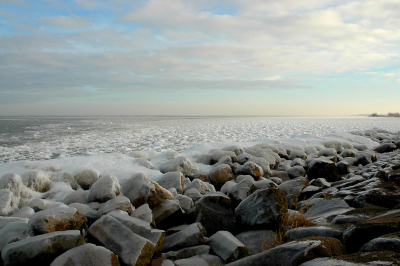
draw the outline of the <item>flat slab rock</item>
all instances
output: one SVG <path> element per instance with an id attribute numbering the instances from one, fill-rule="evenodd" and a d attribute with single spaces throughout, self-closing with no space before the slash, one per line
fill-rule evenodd
<path id="1" fill-rule="evenodd" d="M 222 260 L 217 256 L 206 254 L 202 254 L 204 255 L 199 255 L 191 257 L 192 258 L 178 260 L 174 262 L 175 266 L 222 266 L 223 264 Z"/>
<path id="2" fill-rule="evenodd" d="M 276 232 L 271 230 L 251 230 L 253 231 L 248 231 L 235 235 L 235 237 L 247 247 L 249 255 L 252 255 L 257 253 L 261 253 L 262 251 L 263 241 L 267 244 L 273 242 L 275 237 L 276 237 Z"/>
<path id="3" fill-rule="evenodd" d="M 290 239 L 294 240 L 306 237 L 315 236 L 332 237 L 336 238 L 340 240 L 342 239 L 342 236 L 345 230 L 344 229 L 334 228 L 326 226 L 311 226 L 307 227 L 300 227 L 292 229 L 286 231 L 286 236 Z"/>
<path id="4" fill-rule="evenodd" d="M 58 257 L 52 262 L 50 266 L 119 266 L 118 256 L 113 253 L 109 250 L 103 247 L 89 243 L 87 244 L 73 248 L 64 253 Z"/>
<path id="5" fill-rule="evenodd" d="M 248 256 L 248 248 L 228 231 L 219 231 L 210 237 L 207 243 L 211 248 L 213 252 L 217 255 L 226 263 L 232 262 L 242 258 Z"/>

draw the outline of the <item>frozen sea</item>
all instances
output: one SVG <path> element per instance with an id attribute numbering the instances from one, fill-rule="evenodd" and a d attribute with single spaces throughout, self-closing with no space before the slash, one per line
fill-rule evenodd
<path id="1" fill-rule="evenodd" d="M 281 145 L 315 145 L 329 139 L 336 139 L 365 144 L 371 148 L 377 144 L 366 138 L 351 134 L 351 132 L 369 130 L 377 128 L 400 134 L 400 118 L 354 116 L 350 117 L 331 117 L 327 118 L 317 117 L 308 118 L 302 117 L 181 117 L 144 116 L 142 117 L 0 117 L 0 175 L 11 172 L 21 175 L 32 169 L 44 171 L 51 169 L 60 175 L 64 172 L 74 172 L 86 168 L 94 168 L 102 174 L 112 174 L 123 180 L 133 173 L 141 171 L 156 179 L 160 171 L 145 169 L 134 162 L 136 159 L 129 156 L 132 151 L 146 151 L 155 167 L 165 159 L 161 155 L 169 150 L 173 150 L 188 158 L 200 169 L 207 171 L 208 167 L 195 162 L 198 154 L 203 154 L 214 148 L 221 148 L 233 144 L 238 144 L 243 147 L 248 147 L 260 142 L 264 142 Z"/>

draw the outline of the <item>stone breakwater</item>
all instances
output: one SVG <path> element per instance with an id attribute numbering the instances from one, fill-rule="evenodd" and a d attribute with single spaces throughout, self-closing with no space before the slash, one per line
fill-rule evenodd
<path id="1" fill-rule="evenodd" d="M 398 135 L 382 131 L 357 132 L 377 143 L 374 150 L 355 142 L 332 140 L 319 145 L 300 146 L 296 145 L 288 146 L 261 143 L 244 148 L 236 144 L 196 155 L 195 162 L 210 166 L 207 172 L 201 171 L 189 159 L 174 152 L 166 152 L 164 161 L 156 165 L 162 174 L 157 183 L 143 173 L 137 173 L 121 182 L 114 175 L 103 175 L 94 169 L 86 169 L 74 174 L 64 172 L 57 180 L 41 171 L 30 171 L 21 176 L 15 173 L 5 173 L 0 180 L 0 251 L 3 265 L 144 265 L 303 265 L 400 265 L 400 141 Z M 155 168 L 146 152 L 132 152 L 143 168 Z M 306 226 L 298 226 L 297 222 L 288 224 L 283 223 L 291 217 L 298 217 L 309 222 Z M 68 187 L 68 194 L 50 188 L 55 186 Z M 56 173 L 61 169 L 45 169 Z"/>

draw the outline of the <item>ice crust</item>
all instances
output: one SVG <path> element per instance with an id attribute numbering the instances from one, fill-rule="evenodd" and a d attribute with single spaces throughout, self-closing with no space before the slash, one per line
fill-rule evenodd
<path id="1" fill-rule="evenodd" d="M 323 147 L 327 141 L 339 141 L 346 147 L 353 144 L 363 144 L 372 149 L 380 144 L 368 138 L 351 133 L 351 131 L 362 131 L 379 128 L 399 134 L 400 128 L 400 119 L 392 118 L 349 117 L 333 118 L 228 118 L 138 118 L 109 118 L 83 119 L 72 122 L 68 120 L 62 123 L 47 124 L 41 127 L 31 128 L 31 132 L 25 132 L 26 138 L 24 145 L 0 145 L 0 176 L 10 172 L 21 176 L 33 170 L 40 170 L 53 181 L 49 191 L 57 190 L 56 181 L 62 182 L 63 173 L 74 175 L 86 169 L 96 169 L 102 175 L 115 175 L 120 183 L 136 173 L 142 173 L 156 181 L 161 178 L 160 165 L 165 162 L 180 156 L 186 157 L 196 167 L 203 171 L 209 172 L 212 166 L 198 163 L 198 158 L 207 154 L 212 149 L 221 149 L 233 145 L 237 145 L 243 148 L 251 147 L 259 143 L 264 143 L 301 150 L 309 146 L 316 146 Z M 138 157 L 150 160 L 156 169 L 149 169 L 139 164 Z M 3 132 L 0 136 L 0 143 L 4 143 L 5 139 L 11 137 Z M 63 198 L 63 192 L 53 198 Z M 13 134 L 19 138 L 23 138 L 22 134 Z M 69 189 L 64 194 L 70 193 Z"/>

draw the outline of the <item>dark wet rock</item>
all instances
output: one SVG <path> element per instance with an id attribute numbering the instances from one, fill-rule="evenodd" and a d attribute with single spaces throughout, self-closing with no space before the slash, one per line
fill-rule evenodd
<path id="1" fill-rule="evenodd" d="M 342 161 L 341 161 L 337 163 L 336 162 L 336 166 L 338 170 L 338 174 L 340 175 L 344 175 L 350 173 L 350 168 L 349 168 L 350 166 L 348 162 L 344 160 Z"/>
<path id="2" fill-rule="evenodd" d="M 393 151 L 397 149 L 398 148 L 395 144 L 391 143 L 384 143 L 380 145 L 373 150 L 376 152 L 381 153 L 385 153 Z"/>
<path id="3" fill-rule="evenodd" d="M 228 231 L 219 231 L 211 236 L 207 242 L 207 244 L 211 246 L 212 251 L 222 259 L 224 263 L 229 263 L 235 261 L 244 257 L 248 256 L 248 248 Z"/>
<path id="4" fill-rule="evenodd" d="M 286 231 L 286 236 L 290 239 L 294 240 L 306 237 L 316 236 L 327 237 L 333 237 L 338 239 L 341 240 L 345 229 L 331 226 L 327 225 L 329 226 L 318 226 L 300 227 L 292 229 Z"/>
<path id="5" fill-rule="evenodd" d="M 157 227 L 157 228 L 164 229 L 178 225 L 182 223 L 183 216 L 183 212 L 182 209 L 178 203 L 172 200 L 167 199 L 152 210 L 153 218 Z"/>
<path id="6" fill-rule="evenodd" d="M 193 257 L 194 256 L 205 254 L 209 254 L 210 248 L 210 246 L 206 245 L 197 245 L 199 246 L 195 246 L 181 249 L 176 251 L 172 251 L 164 253 L 161 254 L 161 257 L 174 261 Z"/>
<path id="7" fill-rule="evenodd" d="M 306 175 L 306 171 L 305 170 L 302 166 L 298 165 L 296 166 L 291 167 L 285 170 L 288 174 L 290 179 L 293 179 L 299 177 L 304 177 Z"/>
<path id="8" fill-rule="evenodd" d="M 334 182 L 339 180 L 339 176 L 337 167 L 336 167 L 335 163 L 330 160 L 321 158 L 316 159 L 312 160 L 308 166 L 308 178 L 309 180 L 319 178 L 324 178 L 329 182 Z"/>
<path id="9" fill-rule="evenodd" d="M 333 198 L 331 199 L 315 199 L 317 200 L 315 204 L 305 212 L 304 216 L 320 224 L 328 223 L 327 222 L 327 218 L 333 215 L 338 215 L 353 209 L 342 199 L 338 198 Z"/>
<path id="10" fill-rule="evenodd" d="M 360 153 L 358 157 L 357 158 L 357 162 L 356 160 L 355 165 L 359 165 L 360 164 L 364 166 L 370 164 L 371 164 L 377 160 L 376 156 L 373 152 L 365 151 L 361 153 Z"/>
<path id="11" fill-rule="evenodd" d="M 275 239 L 276 235 L 277 235 L 275 231 L 269 230 L 254 230 L 250 231 L 246 231 L 236 235 L 234 236 L 247 247 L 249 255 L 251 255 L 262 252 L 263 244 L 267 245 L 272 243 Z"/>
<path id="12" fill-rule="evenodd" d="M 400 252 L 400 232 L 394 232 L 396 233 L 387 234 L 371 240 L 363 245 L 360 251 L 360 252 L 364 252 L 381 251 L 388 250 L 396 252 Z"/>
<path id="13" fill-rule="evenodd" d="M 182 249 L 184 248 L 202 245 L 205 243 L 205 240 L 202 229 L 199 224 L 195 223 L 178 232 L 166 237 L 162 246 L 163 252 Z"/>
<path id="14" fill-rule="evenodd" d="M 393 208 L 399 205 L 400 203 L 400 193 L 389 193 L 379 190 L 371 190 L 355 198 L 352 204 L 352 206 L 359 208 L 373 205 L 374 206 L 378 206 L 382 207 Z"/>

